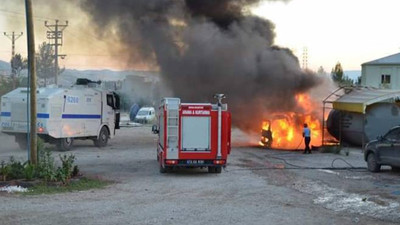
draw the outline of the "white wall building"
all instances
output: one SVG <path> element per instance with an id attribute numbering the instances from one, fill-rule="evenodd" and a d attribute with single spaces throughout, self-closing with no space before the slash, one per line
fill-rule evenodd
<path id="1" fill-rule="evenodd" d="M 362 64 L 361 85 L 366 86 L 370 86 L 379 88 L 392 89 L 400 89 L 400 53 L 395 54 L 375 60 L 368 62 Z"/>

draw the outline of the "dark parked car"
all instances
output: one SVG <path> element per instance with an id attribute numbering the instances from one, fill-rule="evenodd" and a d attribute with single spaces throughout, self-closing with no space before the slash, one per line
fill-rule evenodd
<path id="1" fill-rule="evenodd" d="M 367 162 L 368 170 L 372 172 L 376 172 L 380 171 L 381 165 L 387 165 L 391 166 L 393 170 L 400 170 L 400 126 L 396 126 L 391 129 L 383 136 L 378 137 L 377 140 L 370 141 L 365 147 L 364 156 L 365 161 Z"/>

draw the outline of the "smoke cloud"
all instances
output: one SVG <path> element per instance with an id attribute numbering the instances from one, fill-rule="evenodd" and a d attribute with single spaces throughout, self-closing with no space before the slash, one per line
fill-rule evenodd
<path id="1" fill-rule="evenodd" d="M 296 94 L 307 92 L 322 81 L 312 72 L 305 72 L 300 68 L 298 60 L 289 49 L 280 47 L 274 45 L 274 24 L 268 20 L 251 15 L 248 11 L 249 7 L 260 2 L 257 0 L 137 0 L 133 1 L 119 0 L 80 0 L 80 7 L 89 14 L 92 20 L 97 26 L 97 31 L 104 36 L 119 36 L 120 41 L 130 56 L 129 60 L 132 64 L 140 60 L 159 68 L 164 83 L 171 88 L 175 96 L 186 102 L 210 102 L 214 93 L 223 93 L 227 95 L 226 101 L 230 108 L 234 125 L 245 131 L 257 131 L 260 127 L 261 120 L 272 113 L 303 111 L 298 106 L 295 99 Z"/>

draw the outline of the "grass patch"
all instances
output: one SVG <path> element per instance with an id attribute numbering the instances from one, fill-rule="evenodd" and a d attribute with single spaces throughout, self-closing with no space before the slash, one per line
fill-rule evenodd
<path id="1" fill-rule="evenodd" d="M 64 185 L 58 186 L 52 186 L 45 184 L 47 183 L 42 183 L 29 188 L 29 191 L 21 194 L 25 195 L 32 195 L 49 194 L 53 194 L 80 191 L 94 189 L 100 189 L 112 183 L 110 181 L 106 181 L 102 180 L 87 178 L 82 178 L 78 180 L 71 182 L 67 185 L 63 186 Z"/>

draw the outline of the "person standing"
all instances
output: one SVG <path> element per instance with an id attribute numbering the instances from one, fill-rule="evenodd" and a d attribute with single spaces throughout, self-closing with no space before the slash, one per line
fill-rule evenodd
<path id="1" fill-rule="evenodd" d="M 267 147 L 270 148 L 271 148 L 273 140 L 271 128 L 271 125 L 269 125 L 268 130 L 266 130 L 264 134 L 266 135 L 264 137 L 268 139 L 267 143 L 266 144 Z"/>
<path id="2" fill-rule="evenodd" d="M 307 153 L 311 154 L 311 150 L 309 145 L 311 140 L 311 131 L 308 127 L 307 123 L 304 123 L 303 134 L 305 146 L 305 149 L 303 154 L 307 154 Z"/>

